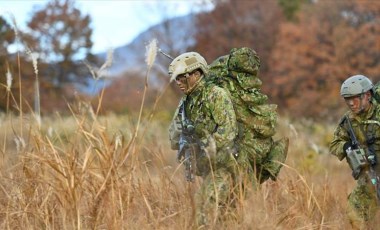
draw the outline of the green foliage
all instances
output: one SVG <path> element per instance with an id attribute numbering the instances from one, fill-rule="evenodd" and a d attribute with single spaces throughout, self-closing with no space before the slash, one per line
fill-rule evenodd
<path id="1" fill-rule="evenodd" d="M 309 0 L 278 0 L 278 4 L 280 5 L 287 20 L 291 21 L 295 21 L 296 19 L 296 15 L 300 10 L 301 7 L 303 3 L 307 2 Z"/>

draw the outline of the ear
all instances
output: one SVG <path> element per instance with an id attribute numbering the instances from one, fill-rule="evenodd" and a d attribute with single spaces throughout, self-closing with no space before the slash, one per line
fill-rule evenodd
<path id="1" fill-rule="evenodd" d="M 197 69 L 194 73 L 194 74 L 198 79 L 201 75 L 201 72 L 198 70 Z"/>
<path id="2" fill-rule="evenodd" d="M 370 91 L 368 91 L 365 93 L 368 99 L 370 100 L 372 97 L 372 95 Z"/>

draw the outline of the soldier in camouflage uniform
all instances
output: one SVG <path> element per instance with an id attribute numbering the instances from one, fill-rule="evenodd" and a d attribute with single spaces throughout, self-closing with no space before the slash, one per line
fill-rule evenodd
<path id="1" fill-rule="evenodd" d="M 195 52 L 189 52 L 181 55 L 173 60 L 169 67 L 169 73 L 172 79 L 175 79 L 178 86 L 185 95 L 180 101 L 179 108 L 184 105 L 185 113 L 187 117 L 194 125 L 195 131 L 198 141 L 198 150 L 196 154 L 196 174 L 203 177 L 203 182 L 200 188 L 195 195 L 196 209 L 196 221 L 198 226 L 203 226 L 212 225 L 221 215 L 220 211 L 229 206 L 235 189 L 237 185 L 236 181 L 238 177 L 236 160 L 237 154 L 235 147 L 235 140 L 237 136 L 238 130 L 235 112 L 228 92 L 222 88 L 212 84 L 206 83 L 208 69 L 206 61 L 202 56 Z M 179 149 L 178 145 L 181 119 L 179 115 L 181 109 L 177 109 L 169 131 L 172 147 L 174 149 Z"/>
<path id="2" fill-rule="evenodd" d="M 346 155 L 351 151 L 353 141 L 349 133 L 349 126 L 347 119 L 351 121 L 352 127 L 360 148 L 363 148 L 365 156 L 368 160 L 369 154 L 373 156 L 375 160 L 380 160 L 380 107 L 374 99 L 373 101 L 372 83 L 368 78 L 362 75 L 356 75 L 349 78 L 342 84 L 340 94 L 344 99 L 349 109 L 349 111 L 344 115 L 335 131 L 333 140 L 330 144 L 330 153 L 337 156 L 340 161 L 346 158 L 351 168 L 353 167 L 350 158 Z M 376 187 L 371 183 L 370 166 L 366 165 L 357 173 L 353 173 L 354 178 L 357 179 L 357 184 L 351 193 L 348 198 L 348 215 L 353 226 L 359 229 L 365 229 L 369 222 L 374 217 L 377 210 L 378 210 L 376 194 Z M 380 176 L 380 169 L 379 165 L 376 161 L 372 168 Z"/>

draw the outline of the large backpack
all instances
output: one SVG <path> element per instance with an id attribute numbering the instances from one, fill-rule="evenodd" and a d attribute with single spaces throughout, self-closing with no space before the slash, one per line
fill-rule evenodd
<path id="1" fill-rule="evenodd" d="M 373 96 L 377 103 L 380 103 L 380 81 L 376 83 L 372 89 L 373 92 Z"/>
<path id="2" fill-rule="evenodd" d="M 268 104 L 268 97 L 260 91 L 262 83 L 258 76 L 260 65 L 260 60 L 255 51 L 246 47 L 241 48 L 233 48 L 229 54 L 219 57 L 209 65 L 209 74 L 207 81 L 228 90 L 231 96 L 237 118 L 239 130 L 239 135 L 237 141 L 237 145 L 239 149 L 239 153 L 248 158 L 253 168 L 257 171 L 261 182 L 269 178 L 275 180 L 287 156 L 288 142 L 288 138 L 283 138 L 277 141 L 272 140 L 276 132 L 277 116 L 277 105 L 273 104 Z"/>

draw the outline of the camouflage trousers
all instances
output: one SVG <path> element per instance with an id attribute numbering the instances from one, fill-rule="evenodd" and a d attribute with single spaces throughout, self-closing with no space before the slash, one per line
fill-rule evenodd
<path id="1" fill-rule="evenodd" d="M 284 162 L 287 154 L 288 140 L 289 139 L 285 138 L 278 141 L 277 140 L 271 149 L 271 146 L 265 146 L 270 152 L 265 161 L 259 154 L 255 154 L 255 149 L 241 149 L 236 160 L 229 154 L 222 154 L 216 159 L 215 170 L 202 170 L 206 172 L 203 183 L 195 195 L 196 209 L 196 221 L 198 226 L 214 226 L 219 219 L 234 218 L 238 201 L 246 197 L 246 188 L 250 187 L 253 190 L 257 190 L 262 182 L 269 178 L 276 179 L 282 165 L 275 162 Z M 203 168 L 209 164 L 208 159 L 196 163 Z M 204 175 L 199 172 L 198 175 Z"/>
<path id="2" fill-rule="evenodd" d="M 234 183 L 232 175 L 226 168 L 221 168 L 214 171 L 211 171 L 205 178 L 202 185 L 195 195 L 196 209 L 196 223 L 198 227 L 202 226 L 207 227 L 214 226 L 224 214 L 226 212 L 233 206 L 233 193 Z"/>
<path id="3" fill-rule="evenodd" d="M 348 216 L 352 225 L 354 229 L 367 229 L 368 224 L 374 217 L 376 213 L 379 209 L 379 207 L 377 203 L 376 192 L 372 184 L 369 179 L 365 174 L 359 177 L 357 184 L 353 190 L 348 197 Z"/>
<path id="4" fill-rule="evenodd" d="M 236 220 L 237 216 L 236 210 L 239 200 L 245 199 L 246 196 L 245 191 L 245 187 L 249 186 L 257 187 L 251 181 L 254 176 L 247 167 L 250 166 L 249 163 L 245 164 L 235 161 L 235 167 L 219 167 L 215 170 L 211 170 L 204 178 L 203 183 L 195 195 L 196 211 L 196 223 L 198 227 L 203 226 L 207 228 L 214 226 L 220 221 L 229 220 Z"/>

